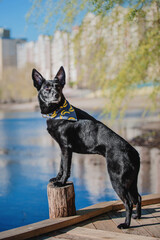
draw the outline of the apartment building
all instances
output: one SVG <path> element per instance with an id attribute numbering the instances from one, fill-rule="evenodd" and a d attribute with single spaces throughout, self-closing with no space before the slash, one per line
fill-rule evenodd
<path id="1" fill-rule="evenodd" d="M 70 69 L 72 64 L 73 66 L 73 62 L 70 58 L 70 54 L 71 55 L 73 59 L 73 52 L 71 49 L 71 43 L 69 34 L 66 32 L 60 31 L 56 31 L 54 35 L 54 36 L 41 35 L 39 36 L 37 41 L 35 42 L 24 42 L 17 44 L 17 67 L 19 68 L 23 68 L 26 64 L 30 63 L 34 67 L 44 76 L 49 79 L 52 79 L 62 65 L 64 66 L 66 73 L 66 81 L 68 85 L 70 81 L 72 75 Z"/>
<path id="2" fill-rule="evenodd" d="M 2 28 L 0 28 L 0 79 L 2 78 L 3 74 L 3 70 L 9 67 L 17 67 L 17 44 L 20 44 L 26 42 L 26 40 L 24 39 L 14 39 L 10 37 L 10 30 Z"/>

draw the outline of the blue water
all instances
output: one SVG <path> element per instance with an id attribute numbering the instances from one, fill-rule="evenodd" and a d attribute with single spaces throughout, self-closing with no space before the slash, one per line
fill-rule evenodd
<path id="1" fill-rule="evenodd" d="M 0 205 L 0 231 L 2 231 L 21 226 L 43 220 L 49 217 L 48 212 L 47 191 L 46 191 L 48 180 L 56 175 L 59 169 L 60 157 L 60 152 L 59 148 L 51 138 L 46 130 L 46 122 L 38 112 L 29 112 L 27 113 L 5 113 L 3 117 L 0 121 Z M 116 195 L 112 188 L 106 171 L 105 160 L 101 159 L 100 160 L 91 156 L 77 155 L 73 156 L 72 172 L 70 180 L 74 181 L 76 200 L 76 208 L 79 209 L 98 202 L 117 199 Z"/>
<path id="2" fill-rule="evenodd" d="M 49 218 L 48 209 L 47 190 L 47 186 L 49 179 L 56 176 L 58 172 L 60 163 L 60 150 L 58 144 L 51 138 L 46 129 L 46 121 L 39 112 L 14 112 L 12 113 L 0 113 L 0 231 L 2 231 L 44 220 Z M 111 185 L 107 171 L 105 159 L 96 155 L 87 155 L 73 154 L 72 161 L 71 175 L 70 180 L 74 182 L 76 207 L 77 210 L 99 202 L 114 200 L 118 198 Z M 142 148 L 139 149 L 141 158 L 141 167 L 138 186 L 140 194 L 144 194 L 155 193 L 159 188 L 157 184 L 159 180 L 158 170 L 159 166 L 155 160 L 159 150 L 154 149 L 155 152 L 151 149 Z M 141 126 L 139 120 L 144 125 L 145 118 L 140 119 L 143 113 L 141 110 L 127 112 L 122 125 L 116 124 L 113 129 L 125 137 L 137 134 L 141 133 L 140 128 L 137 129 L 133 126 Z M 90 113 L 96 118 L 101 120 L 101 114 L 97 112 Z M 149 116 L 149 113 L 146 113 L 146 121 Z M 148 154 L 146 156 L 146 150 Z"/>

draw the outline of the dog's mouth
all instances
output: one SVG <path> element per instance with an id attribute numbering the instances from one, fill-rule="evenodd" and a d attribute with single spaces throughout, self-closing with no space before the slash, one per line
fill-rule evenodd
<path id="1" fill-rule="evenodd" d="M 49 106 L 49 105 L 54 104 L 58 104 L 61 100 L 61 96 L 60 96 L 57 98 L 51 97 L 47 98 L 49 97 L 44 97 L 44 96 L 40 94 L 40 96 L 39 96 L 41 101 Z"/>

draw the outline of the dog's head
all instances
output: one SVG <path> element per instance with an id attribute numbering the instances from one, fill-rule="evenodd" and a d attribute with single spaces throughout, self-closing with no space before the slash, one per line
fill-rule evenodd
<path id="1" fill-rule="evenodd" d="M 41 74 L 35 69 L 33 69 L 32 74 L 33 83 L 36 88 L 38 91 L 38 98 L 41 110 L 41 113 L 46 114 L 50 113 L 54 110 L 58 108 L 63 99 L 61 98 L 63 97 L 62 90 L 65 84 L 65 72 L 63 67 L 61 67 L 53 80 L 45 80 Z"/>

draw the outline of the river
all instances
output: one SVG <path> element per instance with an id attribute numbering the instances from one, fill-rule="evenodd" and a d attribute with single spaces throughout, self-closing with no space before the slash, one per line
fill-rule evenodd
<path id="1" fill-rule="evenodd" d="M 59 170 L 60 158 L 60 151 L 58 146 L 51 138 L 46 129 L 46 121 L 41 116 L 39 112 L 1 112 L 0 117 L 0 231 L 2 231 L 21 226 L 43 220 L 48 218 L 48 210 L 47 193 L 46 189 L 49 179 L 55 176 Z M 74 182 L 76 198 L 76 208 L 79 209 L 98 202 L 114 200 L 118 198 L 111 185 L 107 171 L 105 159 L 96 155 L 83 155 L 73 154 L 72 167 L 70 180 Z M 160 192 L 160 151 L 156 148 L 136 147 L 140 154 L 141 158 L 141 167 L 138 184 L 139 191 L 142 195 L 152 193 Z M 156 123 L 158 117 L 154 115 L 148 115 L 145 117 L 141 117 L 141 111 L 128 112 L 123 121 L 117 121 L 112 125 L 112 129 L 128 140 L 129 140 L 141 133 L 141 127 L 150 122 Z M 92 115 L 101 120 L 101 115 L 92 111 Z"/>

